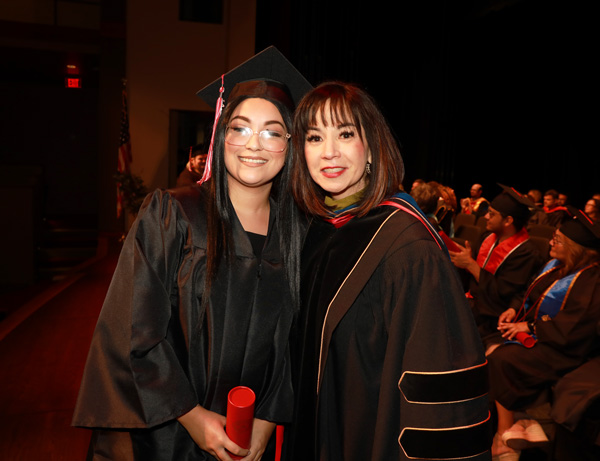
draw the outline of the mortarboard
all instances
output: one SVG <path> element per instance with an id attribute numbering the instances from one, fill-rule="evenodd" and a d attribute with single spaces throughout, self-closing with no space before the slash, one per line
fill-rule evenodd
<path id="1" fill-rule="evenodd" d="M 306 79 L 288 60 L 276 47 L 270 46 L 225 74 L 197 92 L 197 95 L 211 106 L 215 106 L 220 95 L 221 84 L 224 88 L 222 97 L 226 102 L 231 95 L 250 94 L 260 96 L 260 91 L 269 91 L 271 86 L 275 88 L 274 95 L 279 91 L 284 91 L 290 96 L 293 103 L 292 111 L 304 94 L 313 87 Z M 233 91 L 236 86 L 248 89 L 248 94 L 238 88 Z"/>
<path id="2" fill-rule="evenodd" d="M 600 223 L 592 221 L 582 210 L 575 210 L 572 218 L 562 223 L 559 229 L 561 233 L 582 246 L 595 249 L 600 251 Z"/>
<path id="3" fill-rule="evenodd" d="M 292 111 L 306 92 L 312 89 L 312 85 L 306 79 L 287 59 L 276 47 L 270 46 L 198 91 L 197 95 L 210 105 L 215 107 L 215 117 L 211 141 L 204 173 L 200 181 L 200 184 L 210 178 L 211 170 L 213 145 L 215 130 L 222 110 L 227 100 L 243 95 L 247 95 L 276 100 L 284 104 Z"/>
<path id="4" fill-rule="evenodd" d="M 513 188 L 501 184 L 497 184 L 503 189 L 502 193 L 495 197 L 490 204 L 491 207 L 507 216 L 520 217 L 526 217 L 530 215 L 533 208 L 535 208 L 535 205 L 527 196 L 520 193 Z"/>

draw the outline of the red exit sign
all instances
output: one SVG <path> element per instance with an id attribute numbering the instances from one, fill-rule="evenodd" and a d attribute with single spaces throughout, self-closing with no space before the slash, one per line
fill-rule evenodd
<path id="1" fill-rule="evenodd" d="M 78 77 L 65 77 L 65 87 L 68 88 L 81 88 L 81 79 Z"/>

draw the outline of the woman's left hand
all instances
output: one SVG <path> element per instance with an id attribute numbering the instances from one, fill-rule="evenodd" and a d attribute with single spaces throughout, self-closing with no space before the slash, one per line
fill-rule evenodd
<path id="1" fill-rule="evenodd" d="M 527 322 L 519 322 L 515 323 L 499 322 L 498 328 L 502 333 L 502 337 L 509 340 L 513 340 L 517 333 L 521 332 L 530 333 L 529 326 L 528 328 Z"/>
<path id="2" fill-rule="evenodd" d="M 247 456 L 243 458 L 243 461 L 260 461 L 272 434 L 277 424 L 271 422 L 255 418 L 254 420 L 251 441 L 250 452 Z"/>

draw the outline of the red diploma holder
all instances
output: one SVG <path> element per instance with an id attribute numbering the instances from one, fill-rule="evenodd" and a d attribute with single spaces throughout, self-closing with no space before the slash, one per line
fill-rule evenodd
<path id="1" fill-rule="evenodd" d="M 517 341 L 527 348 L 532 348 L 535 343 L 536 342 L 534 338 L 529 334 L 525 332 L 519 332 L 515 337 L 516 341 Z"/>
<path id="2" fill-rule="evenodd" d="M 228 395 L 228 400 L 226 422 L 226 433 L 231 440 L 241 447 L 248 449 L 250 445 L 252 433 L 254 414 L 255 394 L 250 388 L 243 386 L 232 388 Z M 232 459 L 241 459 L 241 457 L 231 454 L 230 455 Z"/>

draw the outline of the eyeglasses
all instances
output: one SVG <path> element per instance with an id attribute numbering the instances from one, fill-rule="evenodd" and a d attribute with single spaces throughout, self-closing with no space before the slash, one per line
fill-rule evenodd
<path id="1" fill-rule="evenodd" d="M 259 132 L 254 131 L 248 127 L 242 126 L 228 126 L 226 130 L 225 141 L 229 144 L 239 146 L 243 146 L 247 144 L 255 133 L 259 135 L 259 143 L 262 149 L 272 152 L 282 152 L 286 149 L 288 140 L 292 137 L 289 133 L 283 133 L 276 130 L 263 130 Z"/>
<path id="2" fill-rule="evenodd" d="M 555 233 L 550 241 L 551 242 L 555 245 L 565 246 L 564 245 L 564 241 L 558 240 L 556 235 Z"/>

